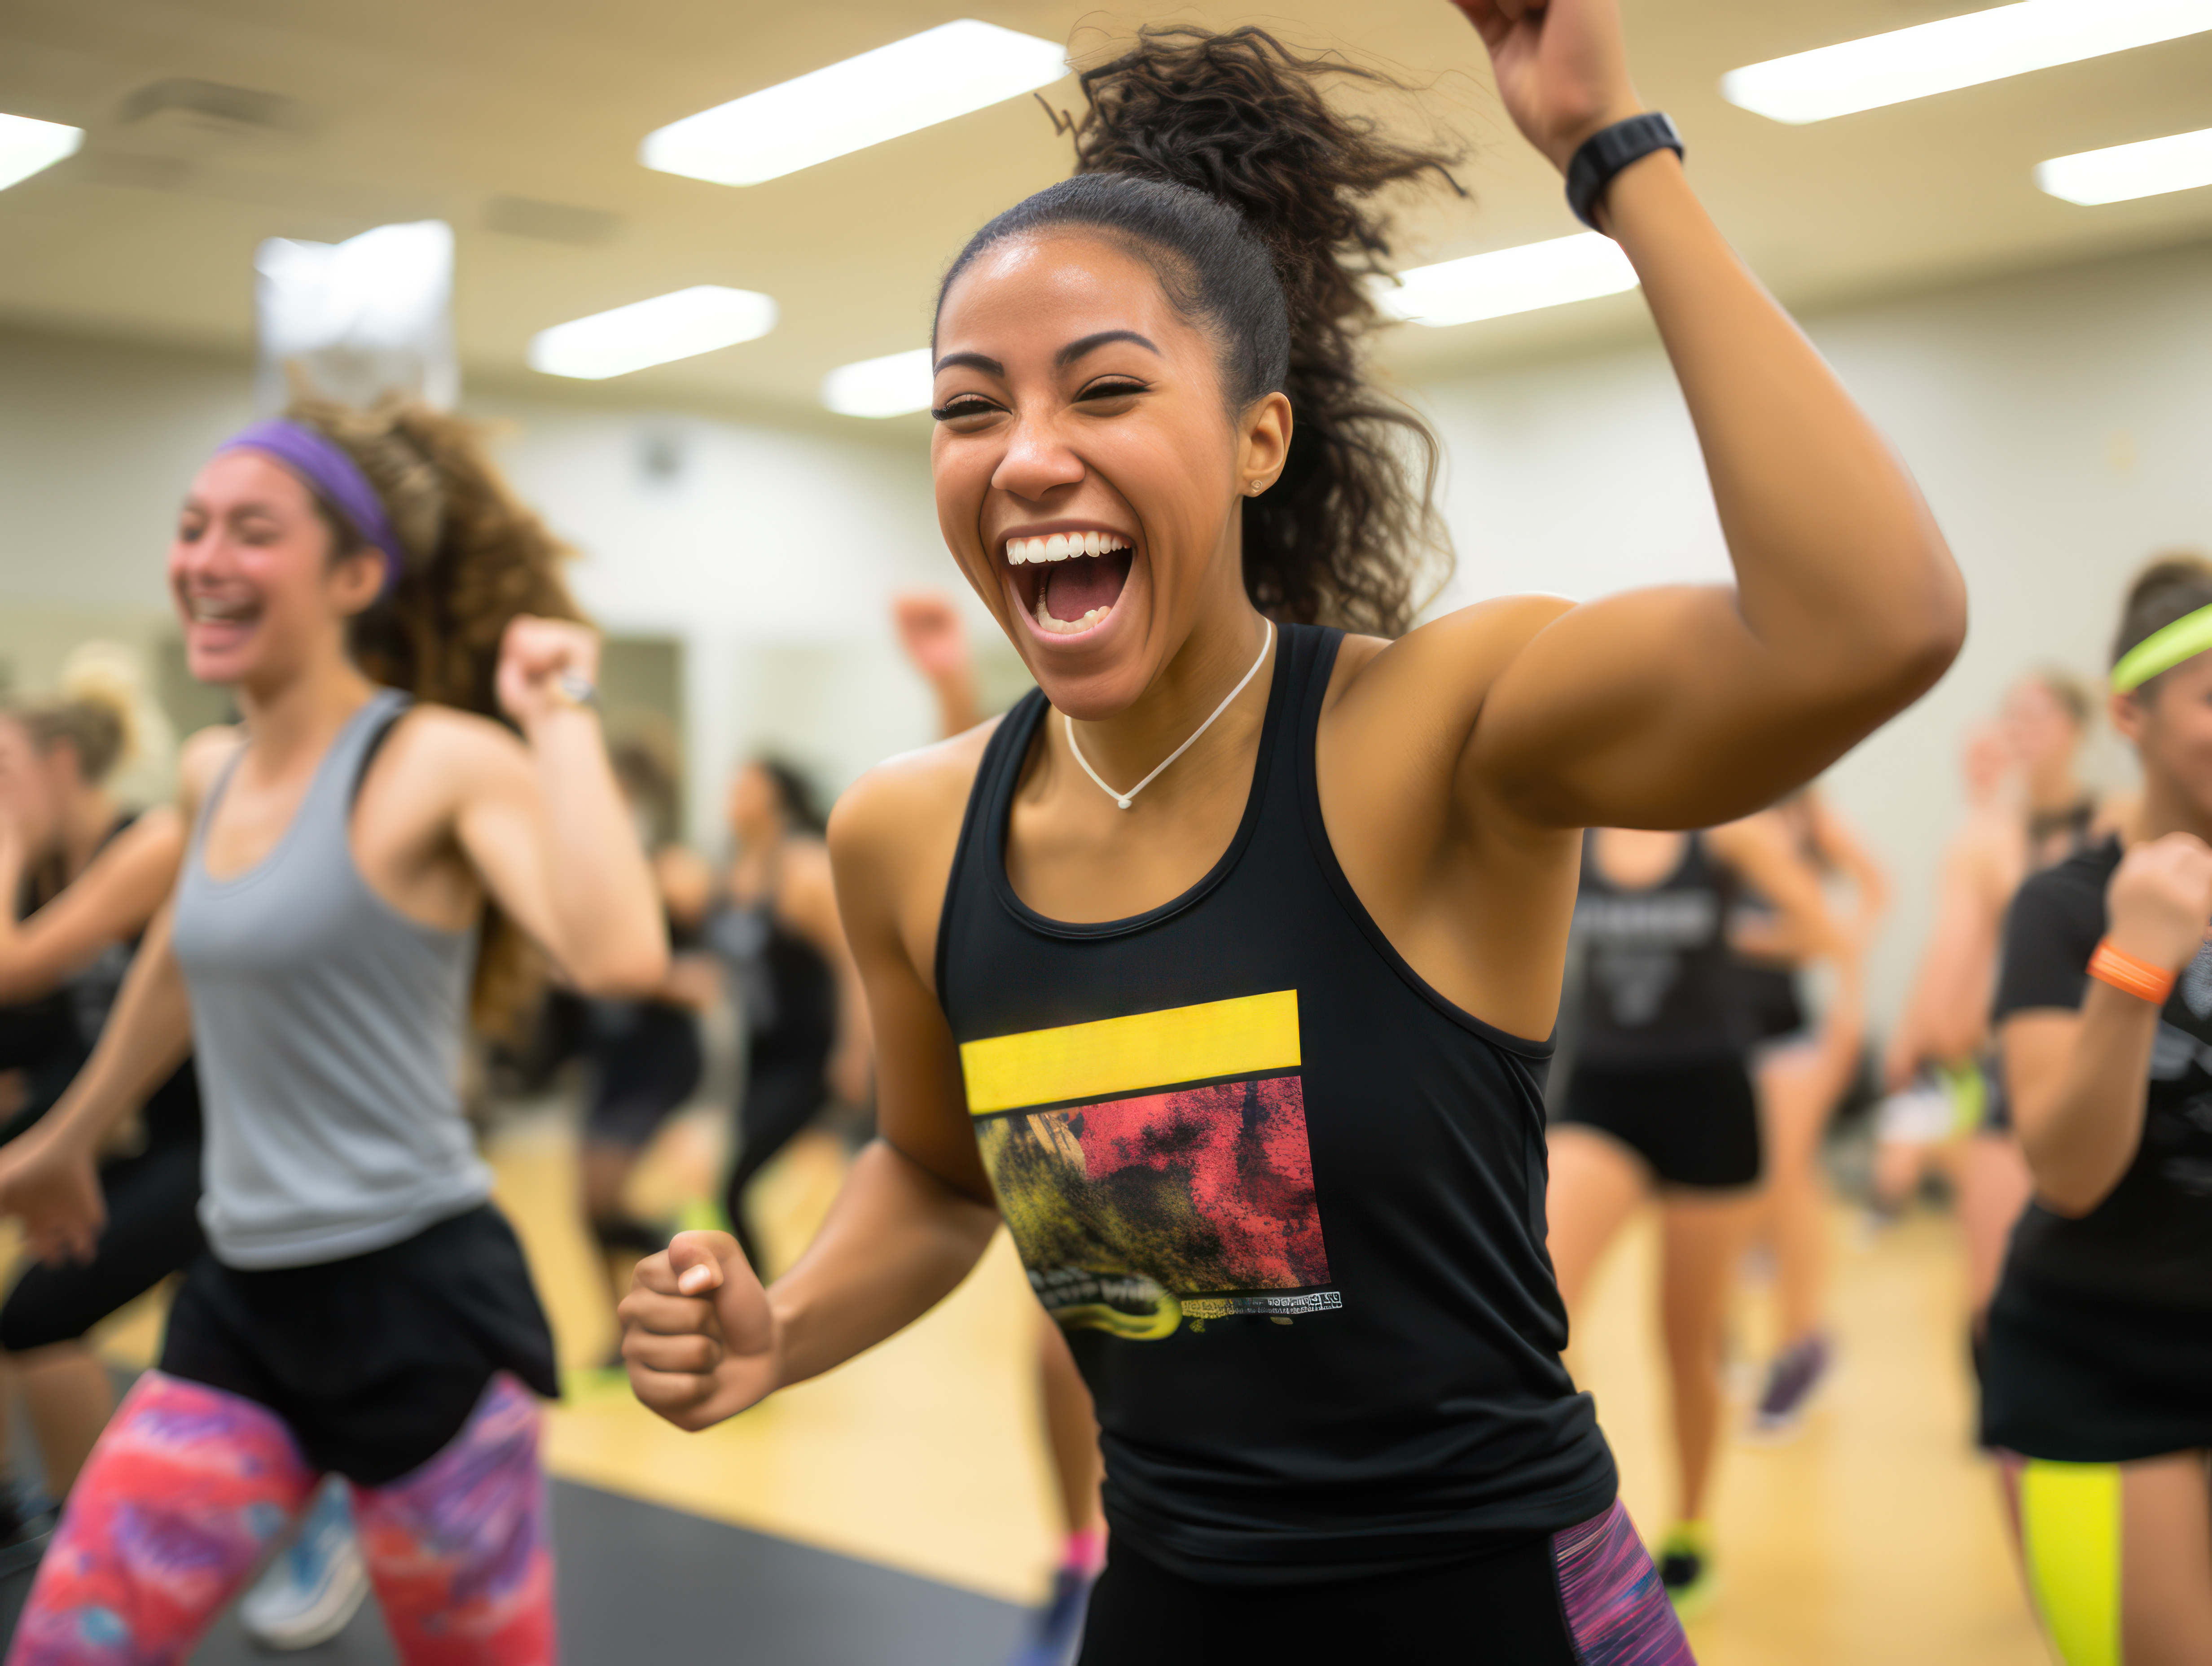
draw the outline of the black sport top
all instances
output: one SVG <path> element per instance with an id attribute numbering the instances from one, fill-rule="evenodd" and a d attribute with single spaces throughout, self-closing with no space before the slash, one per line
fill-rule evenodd
<path id="1" fill-rule="evenodd" d="M 2014 1232 L 2003 1278 L 2025 1295 L 2047 1290 L 2058 1295 L 2166 1309 L 2177 1321 L 2200 1326 L 2212 1313 L 2212 947 L 2206 948 L 2184 974 L 2165 1006 L 2154 1049 L 2142 1135 L 2129 1169 L 2106 1198 L 2085 1218 L 2067 1219 L 2032 1202 Z M 2070 857 L 2025 882 L 2009 909 L 1994 1019 L 2033 1009 L 2078 1010 L 2087 989 L 2087 966 L 2107 927 L 2106 891 L 2123 853 L 2114 838 Z"/>
<path id="2" fill-rule="evenodd" d="M 1215 1584 L 1293 1583 L 1437 1564 L 1571 1526 L 1608 1507 L 1617 1479 L 1587 1394 L 1577 1394 L 1559 1359 L 1567 1326 L 1546 1250 L 1543 1077 L 1551 1049 L 1488 1027 L 1437 994 L 1399 956 L 1358 901 L 1334 855 L 1320 816 L 1313 743 L 1340 634 L 1284 626 L 1248 806 L 1228 850 L 1197 885 L 1158 909 L 1110 923 L 1055 922 L 1026 907 L 1006 877 L 1012 798 L 1048 704 L 1033 691 L 991 738 L 972 792 L 941 917 L 936 969 L 982 1158 L 1036 1293 L 1066 1330 L 1097 1404 L 1106 1464 L 1105 1509 L 1116 1537 L 1178 1572 Z"/>
<path id="3" fill-rule="evenodd" d="M 1620 887 L 1606 877 L 1595 859 L 1595 830 L 1586 838 L 1574 925 L 1584 971 L 1575 1054 L 1578 1062 L 1615 1071 L 1740 1058 L 1750 1040 L 1744 978 L 1726 939 L 1726 927 L 1737 899 L 1732 871 L 1714 860 L 1703 836 L 1689 835 L 1677 868 L 1656 885 L 1639 888 Z"/>

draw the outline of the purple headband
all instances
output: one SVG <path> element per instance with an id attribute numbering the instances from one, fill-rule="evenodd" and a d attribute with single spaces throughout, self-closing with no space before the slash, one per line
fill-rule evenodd
<path id="1" fill-rule="evenodd" d="M 254 449 L 284 465 L 342 516 L 362 541 L 380 551 L 385 558 L 384 594 L 394 589 L 404 569 L 404 556 L 379 494 L 346 450 L 320 432 L 295 423 L 279 419 L 259 422 L 232 436 L 218 448 L 219 453 L 240 449 Z"/>

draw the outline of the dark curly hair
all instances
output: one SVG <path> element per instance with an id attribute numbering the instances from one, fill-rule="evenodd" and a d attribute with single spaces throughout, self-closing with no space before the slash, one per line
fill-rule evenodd
<path id="1" fill-rule="evenodd" d="M 487 454 L 482 427 L 419 402 L 394 396 L 364 409 L 314 398 L 296 398 L 284 412 L 286 419 L 322 433 L 346 451 L 377 492 L 404 550 L 404 569 L 388 593 L 350 623 L 349 648 L 366 676 L 424 699 L 500 719 L 494 680 L 506 626 L 519 614 L 581 620 L 562 571 L 569 552 L 513 492 Z M 505 915 L 487 905 L 471 1002 L 476 1023 L 489 1035 L 509 1037 L 534 1008 L 544 979 L 542 957 Z M 362 546 L 362 534 L 340 511 L 317 496 L 317 507 L 332 532 L 334 553 L 343 556 Z"/>
<path id="2" fill-rule="evenodd" d="M 1322 88 L 1332 77 L 1398 88 L 1391 78 L 1334 57 L 1304 57 L 1256 27 L 1222 33 L 1182 26 L 1144 28 L 1133 49 L 1079 74 L 1089 110 L 1075 122 L 1076 174 L 999 215 L 973 237 L 947 271 L 938 301 L 979 253 L 1009 238 L 1061 226 L 1094 228 L 1148 262 L 1176 308 L 1217 339 L 1225 395 L 1234 410 L 1279 390 L 1293 408 L 1293 436 L 1284 472 L 1268 492 L 1244 506 L 1243 562 L 1246 587 L 1255 607 L 1278 620 L 1327 623 L 1388 635 L 1403 631 L 1420 602 L 1423 577 L 1448 574 L 1450 555 L 1432 503 L 1439 447 L 1425 422 L 1367 380 L 1364 348 L 1378 316 L 1367 289 L 1390 252 L 1389 221 L 1375 199 L 1389 188 L 1446 170 L 1455 155 L 1382 138 L 1372 121 L 1334 108 Z"/>

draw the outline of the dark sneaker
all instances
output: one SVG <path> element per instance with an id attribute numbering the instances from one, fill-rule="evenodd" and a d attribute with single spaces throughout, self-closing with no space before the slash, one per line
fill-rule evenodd
<path id="1" fill-rule="evenodd" d="M 1089 1595 L 1096 1577 L 1065 1566 L 1055 1575 L 1053 1594 L 1048 1603 L 1035 1613 L 1030 1636 L 1009 1660 L 1008 1666 L 1069 1666 L 1081 1636 Z"/>
<path id="2" fill-rule="evenodd" d="M 1751 1432 L 1755 1438 L 1776 1442 L 1796 1433 L 1810 1405 L 1830 1373 L 1832 1354 L 1824 1334 L 1816 1333 L 1785 1351 L 1772 1361 L 1765 1389 L 1753 1415 Z"/>
<path id="3" fill-rule="evenodd" d="M 1718 1594 L 1719 1582 L 1707 1529 L 1700 1523 L 1684 1523 L 1672 1529 L 1661 1545 L 1657 1562 L 1661 1581 L 1679 1618 L 1686 1621 L 1704 1612 Z"/>

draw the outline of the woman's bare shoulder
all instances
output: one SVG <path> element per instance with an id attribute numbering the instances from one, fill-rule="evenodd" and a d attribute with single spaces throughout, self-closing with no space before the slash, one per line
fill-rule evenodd
<path id="1" fill-rule="evenodd" d="M 860 866 L 900 874 L 916 863 L 929 864 L 941 845 L 948 861 L 986 749 L 1001 719 L 993 718 L 961 734 L 885 760 L 866 772 L 841 797 L 830 817 L 828 845 L 841 877 Z"/>

